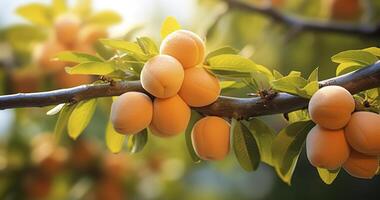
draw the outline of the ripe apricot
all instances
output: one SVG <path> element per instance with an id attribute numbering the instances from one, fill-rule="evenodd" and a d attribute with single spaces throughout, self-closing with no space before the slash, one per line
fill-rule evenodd
<path id="1" fill-rule="evenodd" d="M 186 130 L 186 128 L 190 119 L 191 111 L 188 105 L 177 95 L 166 99 L 162 99 L 156 98 L 153 105 L 153 118 L 150 127 L 155 135 L 163 137 L 168 137 L 176 135 Z"/>
<path id="2" fill-rule="evenodd" d="M 79 43 L 87 44 L 89 45 L 93 45 L 97 40 L 102 38 L 106 38 L 108 35 L 105 29 L 101 27 L 92 25 L 90 26 L 86 26 L 81 29 L 79 33 L 78 40 Z"/>
<path id="3" fill-rule="evenodd" d="M 338 168 L 348 159 L 350 151 L 349 145 L 347 143 L 345 138 L 343 129 L 335 130 L 331 130 L 323 128 L 317 124 L 308 134 L 306 140 L 306 146 L 307 156 L 310 162 L 313 166 L 333 170 Z"/>
<path id="4" fill-rule="evenodd" d="M 355 20 L 359 19 L 363 11 L 362 4 L 361 6 L 360 0 L 332 0 L 331 7 L 331 16 L 333 19 L 340 20 Z"/>
<path id="5" fill-rule="evenodd" d="M 57 40 L 66 45 L 72 45 L 75 43 L 80 30 L 81 25 L 81 21 L 80 20 L 77 16 L 73 15 L 65 15 L 58 17 L 54 24 L 55 31 Z"/>
<path id="6" fill-rule="evenodd" d="M 160 53 L 170 55 L 177 59 L 181 63 L 184 68 L 188 68 L 193 67 L 203 62 L 205 54 L 205 45 L 201 38 L 196 34 L 190 31 L 184 30 L 179 30 L 173 32 L 166 37 L 162 42 L 160 49 Z"/>
<path id="7" fill-rule="evenodd" d="M 197 107 L 205 106 L 210 104 L 214 102 L 218 97 L 220 93 L 220 87 L 218 79 L 213 75 L 205 70 L 204 68 L 200 67 L 190 68 L 185 70 L 185 74 L 183 83 L 181 88 L 179 92 L 180 97 L 190 106 Z"/>
<path id="8" fill-rule="evenodd" d="M 37 47 L 35 57 L 36 55 L 37 62 L 42 69 L 47 73 L 54 72 L 61 70 L 66 66 L 66 63 L 61 61 L 53 60 L 54 57 L 60 52 L 65 51 L 67 50 L 65 46 L 55 40 L 50 40 L 45 43 Z"/>
<path id="9" fill-rule="evenodd" d="M 112 105 L 110 117 L 113 126 L 116 131 L 122 134 L 135 134 L 141 131 L 147 127 L 151 123 L 153 111 L 153 107 L 151 99 L 145 94 L 138 92 L 127 92 L 118 97 L 113 103 Z"/>
<path id="10" fill-rule="evenodd" d="M 379 165 L 379 160 L 378 156 L 365 155 L 365 154 L 358 152 L 352 149 L 350 155 L 348 159 L 343 165 L 344 170 L 347 172 L 352 176 L 359 178 L 364 178 L 369 179 L 373 177 L 376 173 L 378 169 Z"/>
<path id="11" fill-rule="evenodd" d="M 20 93 L 20 92 L 24 93 L 31 92 L 35 92 L 40 88 L 42 81 L 41 77 L 42 79 L 41 73 L 37 70 L 36 69 L 27 67 L 27 68 L 16 69 L 16 70 L 11 72 L 10 74 L 10 78 L 12 90 L 12 92 L 16 93 Z"/>
<path id="12" fill-rule="evenodd" d="M 223 119 L 219 117 L 211 116 L 207 116 L 196 122 L 193 128 L 192 133 L 192 138 L 193 146 L 197 154 L 201 159 L 206 160 L 220 160 L 226 157 L 229 151 L 230 145 L 230 126 L 228 122 Z"/>
<path id="13" fill-rule="evenodd" d="M 184 71 L 181 64 L 174 58 L 170 56 L 166 55 L 159 55 L 152 58 L 146 62 L 142 70 L 141 75 L 141 81 L 143 88 L 151 94 L 159 98 L 165 98 L 172 97 L 177 94 L 181 87 L 184 77 Z"/>
<path id="14" fill-rule="evenodd" d="M 374 155 L 380 155 L 380 116 L 377 114 L 369 112 L 356 112 L 352 115 L 348 124 L 345 129 L 345 135 L 348 142 L 354 149 L 362 153 Z"/>
<path id="15" fill-rule="evenodd" d="M 355 108 L 355 102 L 353 98 L 349 92 L 345 88 L 338 86 L 327 86 L 320 89 L 314 94 L 310 100 L 308 109 L 311 119 L 316 123 L 325 128 L 330 129 L 341 129 L 347 124 L 350 119 L 351 115 Z"/>

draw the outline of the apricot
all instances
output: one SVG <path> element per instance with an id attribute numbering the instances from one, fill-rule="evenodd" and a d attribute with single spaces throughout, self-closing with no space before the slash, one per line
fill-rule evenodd
<path id="1" fill-rule="evenodd" d="M 18 93 L 23 92 L 21 93 L 35 92 L 39 89 L 42 83 L 42 79 L 41 73 L 37 70 L 33 68 L 30 68 L 26 67 L 28 68 L 23 68 L 15 70 L 10 73 L 10 78 L 12 89 L 13 92 Z"/>
<path id="2" fill-rule="evenodd" d="M 331 4 L 330 13 L 331 11 L 331 16 L 333 19 L 340 20 L 358 20 L 363 12 L 362 4 L 361 6 L 360 0 L 333 0 Z"/>
<path id="3" fill-rule="evenodd" d="M 218 79 L 213 75 L 205 70 L 204 68 L 200 67 L 190 68 L 185 70 L 185 74 L 183 83 L 181 88 L 179 92 L 180 97 L 190 106 L 197 107 L 205 106 L 210 104 L 214 102 L 218 98 L 221 89 L 219 83 Z"/>
<path id="4" fill-rule="evenodd" d="M 122 134 L 134 134 L 138 133 L 147 127 L 151 123 L 153 112 L 153 107 L 151 99 L 145 94 L 138 92 L 127 92 L 118 97 L 112 104 L 110 118 L 114 128 L 116 131 Z"/>
<path id="5" fill-rule="evenodd" d="M 325 128 L 330 129 L 341 129 L 347 124 L 350 119 L 351 115 L 355 108 L 355 102 L 353 98 L 349 92 L 345 88 L 338 86 L 327 86 L 320 89 L 314 94 L 310 100 L 308 109 L 311 119 L 317 124 Z"/>
<path id="6" fill-rule="evenodd" d="M 203 118 L 196 122 L 192 130 L 192 141 L 194 149 L 199 157 L 204 160 L 220 160 L 224 159 L 227 155 L 229 151 L 230 145 L 230 127 L 229 123 L 225 120 L 219 117 L 212 116 L 208 116 Z"/>
<path id="7" fill-rule="evenodd" d="M 166 55 L 159 55 L 152 58 L 146 62 L 142 70 L 141 75 L 141 81 L 143 88 L 151 94 L 159 98 L 165 98 L 172 97 L 177 94 L 181 87 L 184 77 L 184 71 L 181 64 L 174 58 L 170 56 Z"/>
<path id="8" fill-rule="evenodd" d="M 336 130 L 332 130 L 326 129 L 318 125 L 312 128 L 307 136 L 306 141 L 306 150 L 308 159 L 313 166 L 327 169 L 332 170 L 339 168 L 348 158 L 350 153 L 350 149 L 348 144 L 345 138 L 343 129 Z"/>
<path id="9" fill-rule="evenodd" d="M 196 34 L 190 31 L 184 30 L 179 30 L 173 32 L 166 37 L 162 42 L 160 49 L 160 53 L 163 54 L 170 55 L 177 59 L 181 63 L 184 68 L 188 68 L 193 67 L 203 62 L 205 54 L 205 45 L 201 38 Z"/>
<path id="10" fill-rule="evenodd" d="M 66 63 L 61 61 L 55 60 L 52 59 L 60 52 L 68 50 L 65 46 L 58 42 L 54 40 L 50 40 L 45 43 L 37 47 L 35 54 L 37 61 L 39 65 L 45 72 L 49 73 L 58 71 L 63 69 L 66 65 Z"/>
<path id="11" fill-rule="evenodd" d="M 369 112 L 356 112 L 352 115 L 348 124 L 345 129 L 345 135 L 348 142 L 354 149 L 362 153 L 374 155 L 380 155 L 380 116 L 377 114 Z"/>
<path id="12" fill-rule="evenodd" d="M 162 99 L 156 98 L 153 104 L 153 118 L 150 127 L 155 135 L 163 137 L 168 137 L 177 135 L 180 133 L 184 132 L 187 126 L 190 119 L 191 111 L 188 105 L 177 95 L 166 99 Z"/>
<path id="13" fill-rule="evenodd" d="M 97 26 L 92 25 L 90 26 L 86 26 L 81 29 L 79 33 L 78 40 L 78 42 L 84 44 L 93 45 L 98 39 L 105 38 L 108 36 L 107 32 L 104 28 Z"/>
<path id="14" fill-rule="evenodd" d="M 59 17 L 58 18 L 54 24 L 55 32 L 57 40 L 64 44 L 69 46 L 74 44 L 76 42 L 81 26 L 81 22 L 79 18 L 77 16 L 73 15 L 63 15 Z"/>
<path id="15" fill-rule="evenodd" d="M 363 154 L 352 149 L 350 155 L 348 159 L 343 165 L 343 167 L 347 173 L 348 173 L 352 176 L 359 178 L 363 178 L 368 179 L 372 178 L 376 173 L 378 169 L 379 165 L 379 160 L 378 156 L 374 156 L 368 155 Z"/>

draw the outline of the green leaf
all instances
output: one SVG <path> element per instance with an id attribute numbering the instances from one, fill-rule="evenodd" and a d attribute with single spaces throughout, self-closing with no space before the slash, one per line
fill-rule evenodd
<path id="1" fill-rule="evenodd" d="M 89 54 L 77 52 L 68 51 L 64 51 L 57 54 L 54 59 L 62 61 L 77 63 L 90 62 L 102 62 L 102 60 L 96 56 L 91 55 Z"/>
<path id="2" fill-rule="evenodd" d="M 379 59 L 374 55 L 366 51 L 360 50 L 349 50 L 337 54 L 332 57 L 332 61 L 336 63 L 354 62 L 359 63 L 365 65 L 370 65 L 376 62 Z"/>
<path id="3" fill-rule="evenodd" d="M 321 168 L 317 168 L 318 173 L 321 179 L 324 183 L 329 185 L 333 183 L 333 182 L 336 178 L 340 171 L 340 168 L 339 168 L 335 170 L 330 170 Z"/>
<path id="4" fill-rule="evenodd" d="M 92 12 L 92 0 L 77 0 L 75 5 L 73 9 L 75 13 L 82 17 L 83 18 L 87 18 Z"/>
<path id="5" fill-rule="evenodd" d="M 210 58 L 220 55 L 229 54 L 238 54 L 238 51 L 235 49 L 231 47 L 227 46 L 225 47 L 223 47 L 210 52 L 211 53 L 208 53 L 205 59 L 206 63 Z"/>
<path id="6" fill-rule="evenodd" d="M 257 169 L 259 165 L 260 161 L 260 157 L 259 148 L 254 137 L 246 126 L 239 121 L 232 119 L 231 130 L 231 131 L 233 135 L 233 147 L 235 155 L 240 165 L 244 170 L 249 171 L 253 171 Z"/>
<path id="7" fill-rule="evenodd" d="M 279 79 L 284 77 L 279 71 L 275 70 L 273 70 L 273 75 L 275 80 Z"/>
<path id="8" fill-rule="evenodd" d="M 54 139 L 56 143 L 60 143 L 59 142 L 63 134 L 66 130 L 67 124 L 70 116 L 75 107 L 76 104 L 72 104 L 74 105 L 65 105 L 62 109 L 59 115 L 55 126 L 54 133 Z"/>
<path id="9" fill-rule="evenodd" d="M 103 58 L 104 60 L 108 60 L 115 56 L 117 52 L 113 49 L 109 47 L 107 47 L 102 43 L 100 41 L 96 41 L 94 45 L 93 46 L 97 54 Z"/>
<path id="10" fill-rule="evenodd" d="M 63 104 L 60 104 L 49 110 L 49 111 L 45 114 L 50 116 L 58 114 L 63 108 L 65 105 L 65 103 L 61 103 Z"/>
<path id="11" fill-rule="evenodd" d="M 69 136 L 73 139 L 76 140 L 77 138 L 83 131 L 88 125 L 95 111 L 97 99 L 91 99 L 89 100 L 85 100 L 78 103 L 75 107 L 69 118 L 67 127 Z"/>
<path id="12" fill-rule="evenodd" d="M 113 153 L 119 153 L 122 149 L 126 139 L 127 139 L 127 136 L 119 133 L 115 131 L 111 122 L 109 121 L 107 125 L 105 137 L 106 143 L 107 148 Z"/>
<path id="13" fill-rule="evenodd" d="M 144 129 L 144 130 L 136 134 L 129 136 L 128 139 L 127 145 L 129 152 L 133 154 L 136 153 L 140 152 L 145 146 L 147 142 L 148 138 L 148 134 L 147 129 Z"/>
<path id="14" fill-rule="evenodd" d="M 340 64 L 339 64 L 336 70 L 336 76 L 339 76 L 350 72 L 355 71 L 359 69 L 364 67 L 366 65 L 360 64 L 362 63 L 352 62 L 345 62 Z"/>
<path id="15" fill-rule="evenodd" d="M 275 131 L 264 123 L 264 122 L 256 118 L 253 118 L 247 122 L 248 124 L 247 128 L 248 127 L 251 133 L 254 137 L 258 145 L 260 154 L 261 160 L 269 165 L 273 166 L 272 155 L 272 143 L 276 136 Z"/>
<path id="16" fill-rule="evenodd" d="M 311 98 L 314 93 L 319 90 L 319 85 L 318 81 L 311 81 L 313 82 L 309 82 L 305 87 L 301 89 L 301 93 L 302 93 L 304 94 L 300 96 L 307 98 Z"/>
<path id="17" fill-rule="evenodd" d="M 137 57 L 137 58 L 142 59 L 146 58 L 146 57 L 139 45 L 133 42 L 129 42 L 124 40 L 112 39 L 100 39 L 100 42 L 105 45 L 115 49 L 118 50 L 125 52 Z"/>
<path id="18" fill-rule="evenodd" d="M 289 123 L 293 123 L 299 121 L 303 121 L 310 120 L 308 113 L 308 110 L 306 109 L 302 109 L 304 110 L 299 110 L 288 113 L 288 121 Z"/>
<path id="19" fill-rule="evenodd" d="M 88 18 L 87 21 L 88 23 L 95 24 L 103 26 L 109 26 L 117 24 L 121 22 L 122 21 L 122 17 L 117 13 L 113 11 L 103 11 L 96 13 Z"/>
<path id="20" fill-rule="evenodd" d="M 380 57 L 380 48 L 376 47 L 371 47 L 361 50 L 367 52 L 368 52 L 378 57 Z"/>
<path id="21" fill-rule="evenodd" d="M 252 72 L 251 75 L 251 81 L 256 89 L 255 91 L 270 89 L 271 88 L 271 84 L 269 79 L 265 74 L 256 72 Z"/>
<path id="22" fill-rule="evenodd" d="M 192 110 L 191 113 L 191 118 L 185 132 L 185 138 L 188 151 L 193 162 L 198 163 L 201 161 L 201 160 L 196 153 L 193 146 L 192 139 L 192 130 L 195 123 L 203 117 L 196 111 Z"/>
<path id="23" fill-rule="evenodd" d="M 68 8 L 66 0 L 53 0 L 52 3 L 52 9 L 55 17 L 61 15 L 63 13 L 67 12 Z"/>
<path id="24" fill-rule="evenodd" d="M 50 9 L 49 7 L 43 4 L 37 3 L 31 3 L 26 5 L 18 7 L 16 11 L 19 15 L 23 17 L 27 20 L 36 25 L 43 26 L 50 26 L 52 23 L 52 19 Z"/>
<path id="25" fill-rule="evenodd" d="M 319 81 L 318 76 L 318 68 L 317 68 L 314 70 L 313 71 L 309 76 L 307 81 L 310 83 L 310 82 L 317 81 L 318 82 Z"/>
<path id="26" fill-rule="evenodd" d="M 312 129 L 315 124 L 310 120 L 308 121 L 300 121 L 290 124 L 286 128 L 282 129 L 273 142 L 272 147 L 272 153 L 273 163 L 275 167 L 277 173 L 281 179 L 285 182 L 290 185 L 292 176 L 294 172 L 297 162 L 299 156 L 304 145 L 308 132 Z"/>
<path id="27" fill-rule="evenodd" d="M 230 87 L 236 83 L 236 81 L 219 81 L 219 86 L 220 84 L 221 89 L 229 88 Z"/>
<path id="28" fill-rule="evenodd" d="M 164 21 L 161 27 L 160 34 L 162 39 L 164 39 L 166 36 L 175 31 L 181 29 L 181 26 L 175 18 L 171 16 L 168 16 Z"/>
<path id="29" fill-rule="evenodd" d="M 273 76 L 271 72 L 267 68 L 262 66 L 255 63 L 251 60 L 240 55 L 225 54 L 223 55 L 214 56 L 208 60 L 209 64 L 209 66 L 204 66 L 207 68 L 211 70 L 219 70 L 232 72 L 245 73 L 258 72 L 263 73 L 271 79 L 273 78 Z"/>
<path id="30" fill-rule="evenodd" d="M 298 94 L 298 92 L 297 88 L 299 89 L 305 87 L 307 84 L 307 80 L 304 79 L 304 78 L 297 76 L 287 76 L 276 80 L 273 80 L 271 83 L 273 89 L 278 91 L 285 92 L 293 94 Z"/>
<path id="31" fill-rule="evenodd" d="M 98 75 L 105 75 L 109 74 L 113 72 L 117 69 L 115 63 L 111 62 L 84 62 L 86 63 L 81 63 L 73 67 L 66 67 L 65 69 L 68 74 L 79 74 Z"/>
<path id="32" fill-rule="evenodd" d="M 150 55 L 148 56 L 152 57 L 158 54 L 159 52 L 158 48 L 155 42 L 151 39 L 147 37 L 140 37 L 138 38 L 137 39 L 137 43 L 145 54 Z"/>

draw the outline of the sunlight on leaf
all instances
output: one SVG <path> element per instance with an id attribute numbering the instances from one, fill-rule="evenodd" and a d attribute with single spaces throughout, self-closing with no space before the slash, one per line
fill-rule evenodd
<path id="1" fill-rule="evenodd" d="M 117 13 L 113 11 L 102 11 L 97 13 L 96 13 L 88 18 L 87 21 L 88 23 L 105 26 L 109 26 L 114 25 L 121 22 L 122 21 L 122 17 Z"/>
<path id="2" fill-rule="evenodd" d="M 340 168 L 339 168 L 335 170 L 330 170 L 321 168 L 317 168 L 318 173 L 321 179 L 324 183 L 329 185 L 332 184 L 338 175 L 340 171 Z"/>
<path id="3" fill-rule="evenodd" d="M 68 133 L 71 138 L 75 140 L 83 131 L 88 125 L 95 111 L 97 99 L 91 99 L 89 100 L 85 100 L 78 103 L 75 107 L 69 118 L 67 127 L 68 129 Z"/>
<path id="4" fill-rule="evenodd" d="M 50 116 L 58 114 L 62 109 L 65 105 L 65 103 L 61 103 L 63 104 L 60 104 L 49 110 L 46 114 L 46 115 Z"/>
<path id="5" fill-rule="evenodd" d="M 166 36 L 175 31 L 181 29 L 181 25 L 179 23 L 174 17 L 170 16 L 164 20 L 164 21 L 161 27 L 160 34 L 162 39 L 164 39 Z"/>
<path id="6" fill-rule="evenodd" d="M 50 26 L 52 23 L 51 12 L 49 7 L 43 4 L 37 3 L 31 3 L 26 5 L 18 7 L 16 11 L 19 15 L 23 17 L 27 20 L 36 25 L 43 26 Z"/>
<path id="7" fill-rule="evenodd" d="M 122 149 L 127 138 L 127 136 L 119 133 L 115 131 L 111 122 L 109 121 L 107 125 L 105 137 L 106 143 L 107 148 L 113 153 L 119 153 Z"/>
<path id="8" fill-rule="evenodd" d="M 68 74 L 78 74 L 97 75 L 106 75 L 111 73 L 115 71 L 116 69 L 116 67 L 115 63 L 111 62 L 86 62 L 77 65 L 73 67 L 66 67 L 65 69 Z"/>
<path id="9" fill-rule="evenodd" d="M 54 141 L 57 143 L 59 143 L 63 134 L 66 130 L 67 124 L 70 116 L 75 107 L 76 104 L 72 104 L 74 105 L 65 105 L 62 109 L 59 115 L 55 126 L 54 133 Z"/>
<path id="10" fill-rule="evenodd" d="M 378 59 L 376 56 L 369 52 L 361 50 L 347 50 L 349 51 L 344 51 L 339 53 L 335 55 L 331 58 L 333 62 L 337 63 L 354 62 L 359 63 L 365 65 L 370 65 L 376 62 Z"/>

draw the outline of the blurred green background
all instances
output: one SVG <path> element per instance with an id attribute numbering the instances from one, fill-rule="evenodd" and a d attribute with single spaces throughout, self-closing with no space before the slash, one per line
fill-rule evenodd
<path id="1" fill-rule="evenodd" d="M 0 199 L 203 199 L 207 200 L 250 199 L 380 199 L 380 177 L 369 180 L 360 180 L 349 176 L 343 170 L 331 186 L 326 185 L 320 180 L 317 172 L 308 162 L 303 151 L 298 163 L 291 187 L 280 181 L 271 167 L 262 164 L 256 172 L 248 173 L 242 170 L 232 155 L 225 160 L 217 162 L 192 163 L 187 151 L 183 135 L 168 139 L 164 139 L 151 136 L 146 148 L 140 153 L 133 155 L 122 153 L 115 155 L 108 152 L 104 142 L 104 131 L 108 118 L 110 102 L 106 100 L 101 100 L 91 123 L 79 140 L 73 142 L 66 135 L 58 149 L 54 148 L 51 136 L 57 117 L 44 115 L 50 108 L 15 109 L 0 111 Z M 358 49 L 380 45 L 380 35 L 370 38 L 365 36 L 326 32 L 300 31 L 274 21 L 256 13 L 228 8 L 224 1 L 216 0 L 110 0 L 68 0 L 70 6 L 83 5 L 95 11 L 111 10 L 118 14 L 122 20 L 110 26 L 101 26 L 108 31 L 108 37 L 115 38 L 123 37 L 132 39 L 137 36 L 151 36 L 159 43 L 159 32 L 162 21 L 168 16 L 175 16 L 183 27 L 199 34 L 206 39 L 208 52 L 226 45 L 239 49 L 258 63 L 285 74 L 295 69 L 307 75 L 318 66 L 321 80 L 334 76 L 336 67 L 330 60 L 331 56 L 343 50 Z M 0 94 L 37 91 L 61 88 L 67 85 L 54 82 L 58 75 L 46 73 L 41 69 L 33 56 L 38 45 L 48 40 L 51 36 L 51 27 L 32 25 L 14 11 L 20 6 L 34 2 L 50 5 L 51 0 L 1 0 L 0 8 Z M 332 0 L 273 0 L 272 6 L 284 13 L 329 22 L 373 25 L 380 21 L 380 0 L 345 0 L 341 6 L 332 8 Z M 281 115 L 261 117 L 278 131 L 285 126 L 286 122 Z M 248 3 L 259 6 L 266 6 L 271 0 L 249 0 Z M 338 15 L 333 12 L 341 12 L 348 15 Z M 356 2 L 359 7 L 352 9 Z"/>

